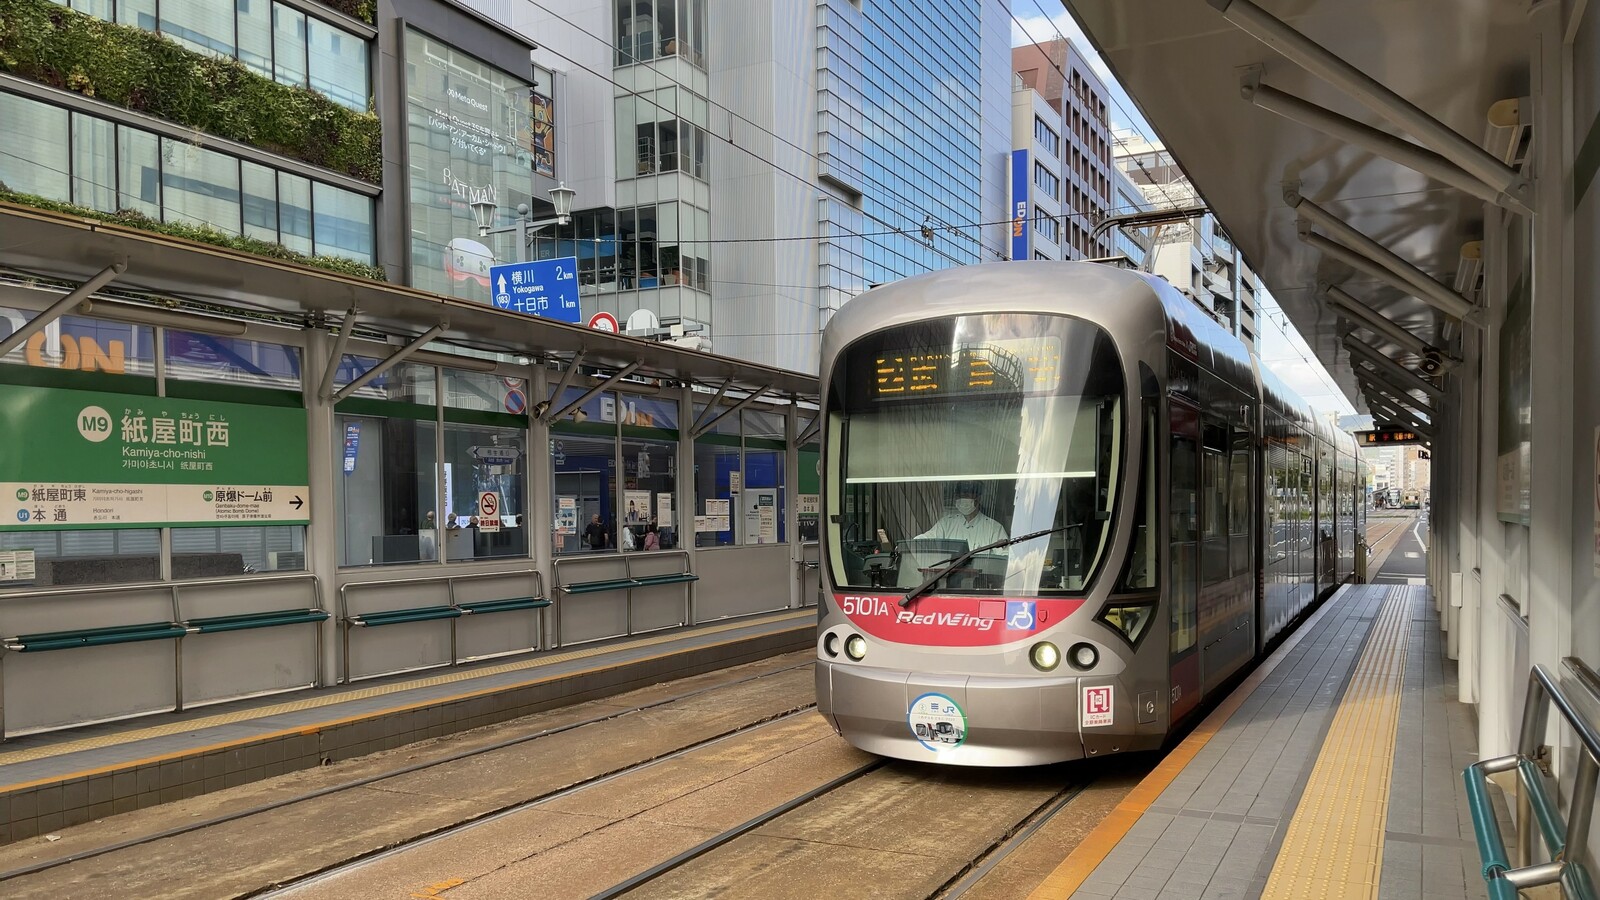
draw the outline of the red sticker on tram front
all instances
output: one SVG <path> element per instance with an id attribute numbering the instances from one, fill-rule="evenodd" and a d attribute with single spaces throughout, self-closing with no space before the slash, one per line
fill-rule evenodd
<path id="1" fill-rule="evenodd" d="M 901 594 L 834 594 L 835 603 L 856 626 L 873 637 L 900 643 L 939 646 L 990 646 L 1022 640 L 1063 620 L 1084 604 L 1082 599 L 1048 598 L 1018 599 L 923 595 L 906 607 L 900 607 Z"/>

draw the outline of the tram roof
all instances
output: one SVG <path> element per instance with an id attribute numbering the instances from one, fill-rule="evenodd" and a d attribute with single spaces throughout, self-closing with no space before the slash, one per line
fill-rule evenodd
<path id="1" fill-rule="evenodd" d="M 715 386 L 727 382 L 731 390 L 746 393 L 768 388 L 766 396 L 814 400 L 819 392 L 816 376 L 497 309 L 489 305 L 351 276 L 75 216 L 0 202 L 0 266 L 42 278 L 82 283 L 116 261 L 128 266 L 108 287 L 155 294 L 251 314 L 306 320 L 323 313 L 340 320 L 352 307 L 360 309 L 356 327 L 398 336 L 418 336 L 444 321 L 449 325 L 435 340 L 486 351 L 568 361 L 582 351 L 582 366 L 618 370 L 638 362 L 637 375 Z"/>
<path id="2" fill-rule="evenodd" d="M 1263 65 L 1262 83 L 1388 133 L 1397 132 L 1367 108 L 1225 19 L 1214 0 L 1063 0 L 1153 128 L 1346 395 L 1363 407 L 1337 313 L 1316 294 L 1319 281 L 1333 283 L 1434 346 L 1450 347 L 1447 319 L 1428 305 L 1301 242 L 1297 233 L 1297 213 L 1284 202 L 1285 183 L 1299 182 L 1301 194 L 1449 287 L 1457 276 L 1463 243 L 1482 238 L 1484 202 L 1382 157 L 1255 106 L 1241 95 L 1242 68 Z M 1484 139 L 1489 105 L 1527 94 L 1530 30 L 1526 6 L 1485 0 L 1255 0 L 1267 11 L 1477 145 Z M 1395 356 L 1400 349 L 1379 336 L 1373 344 Z"/>

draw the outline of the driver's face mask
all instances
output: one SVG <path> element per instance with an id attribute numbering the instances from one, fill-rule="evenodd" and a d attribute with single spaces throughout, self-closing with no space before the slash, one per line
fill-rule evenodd
<path id="1" fill-rule="evenodd" d="M 976 500 L 965 498 L 955 500 L 955 508 L 960 515 L 965 516 L 971 516 L 976 510 Z"/>

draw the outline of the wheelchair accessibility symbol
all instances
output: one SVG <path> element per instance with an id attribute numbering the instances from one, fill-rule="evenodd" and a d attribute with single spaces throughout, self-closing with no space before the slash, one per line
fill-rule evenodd
<path id="1" fill-rule="evenodd" d="M 1017 630 L 1032 631 L 1036 626 L 1035 601 L 1006 601 L 1006 620 L 1005 629 L 1010 630 Z"/>

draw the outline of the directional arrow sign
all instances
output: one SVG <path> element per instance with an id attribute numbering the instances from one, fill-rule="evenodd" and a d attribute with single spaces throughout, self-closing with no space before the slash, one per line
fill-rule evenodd
<path id="1" fill-rule="evenodd" d="M 291 505 L 298 510 L 302 508 L 304 504 L 304 502 L 300 496 L 296 495 L 291 502 Z"/>

